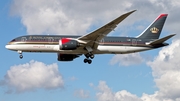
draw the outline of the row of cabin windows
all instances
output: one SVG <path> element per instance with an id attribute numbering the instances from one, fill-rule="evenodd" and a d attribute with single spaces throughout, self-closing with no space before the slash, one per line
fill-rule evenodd
<path id="1" fill-rule="evenodd" d="M 30 41 L 59 41 L 59 39 L 28 39 Z M 22 39 L 20 40 L 23 41 L 27 41 L 27 39 Z"/>
<path id="2" fill-rule="evenodd" d="M 124 42 L 122 41 L 118 41 L 107 40 L 105 41 L 103 42 Z"/>
<path id="3" fill-rule="evenodd" d="M 116 41 L 111 40 L 107 40 L 105 41 L 100 41 L 103 42 L 132 42 L 130 41 L 126 41 L 114 40 Z M 136 40 L 136 42 L 137 42 L 137 41 Z"/>
<path id="4" fill-rule="evenodd" d="M 115 40 L 116 41 L 112 40 L 108 40 L 104 41 L 100 41 L 103 42 L 133 42 L 129 40 L 125 41 Z M 140 40 L 135 40 L 135 42 L 142 41 Z"/>
<path id="5" fill-rule="evenodd" d="M 60 37 L 58 38 L 52 38 L 40 39 L 36 38 L 38 39 L 31 38 L 33 39 L 28 39 L 30 40 L 43 41 L 55 41 L 55 42 L 60 40 L 62 38 Z"/>
<path id="6" fill-rule="evenodd" d="M 58 42 L 60 38 L 59 39 L 55 38 L 56 39 L 52 38 L 47 39 L 49 38 L 45 39 L 37 39 L 31 38 L 33 39 L 28 39 L 30 40 L 43 41 L 49 41 Z M 114 40 L 116 41 L 112 40 L 107 40 L 105 41 L 100 41 L 103 42 L 122 42 L 124 41 L 118 40 Z M 27 41 L 27 38 L 21 38 L 21 41 Z M 127 41 L 130 42 L 132 40 L 129 40 L 123 42 L 127 42 Z M 138 41 L 142 41 L 140 40 L 136 40 L 136 42 Z"/>
<path id="7" fill-rule="evenodd" d="M 41 41 L 51 41 L 58 42 L 59 40 L 60 39 L 55 39 L 51 38 L 53 39 L 30 39 L 28 40 Z M 104 42 L 124 42 L 122 41 L 117 41 L 107 40 Z M 20 39 L 23 41 L 27 41 L 27 39 L 23 38 L 24 39 Z M 102 41 L 101 40 L 101 42 L 102 42 Z"/>
<path id="8" fill-rule="evenodd" d="M 58 39 L 52 39 L 54 38 L 50 39 L 32 39 L 34 38 L 28 40 L 41 41 L 54 41 L 55 42 L 60 40 Z M 124 42 L 122 41 L 117 41 L 107 40 L 104 42 Z M 21 41 L 27 41 L 27 39 L 26 38 L 22 38 Z M 101 42 L 102 42 L 102 41 L 101 40 Z"/>

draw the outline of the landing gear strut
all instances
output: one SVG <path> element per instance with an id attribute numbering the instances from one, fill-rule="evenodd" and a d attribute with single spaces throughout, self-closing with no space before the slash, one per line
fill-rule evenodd
<path id="1" fill-rule="evenodd" d="M 90 51 L 90 53 L 85 54 L 86 59 L 85 57 L 84 62 L 85 63 L 91 64 L 92 62 L 91 58 L 92 60 L 94 57 L 94 53 L 93 55 Z"/>
<path id="2" fill-rule="evenodd" d="M 18 50 L 19 55 L 20 54 L 19 58 L 22 59 L 23 58 L 22 51 Z"/>

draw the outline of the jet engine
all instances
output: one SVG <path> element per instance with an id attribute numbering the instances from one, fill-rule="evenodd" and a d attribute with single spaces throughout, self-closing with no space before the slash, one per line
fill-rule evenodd
<path id="1" fill-rule="evenodd" d="M 76 58 L 80 56 L 79 55 L 69 54 L 58 54 L 58 61 L 74 61 L 72 60 Z"/>
<path id="2" fill-rule="evenodd" d="M 78 46 L 79 48 L 79 43 L 75 40 L 69 39 L 67 38 L 63 38 L 59 40 L 59 49 L 62 50 L 73 50 L 77 49 Z"/>

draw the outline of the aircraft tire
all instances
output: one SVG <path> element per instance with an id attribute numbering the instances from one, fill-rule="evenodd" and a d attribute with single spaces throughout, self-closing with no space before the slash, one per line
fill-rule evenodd
<path id="1" fill-rule="evenodd" d="M 84 63 L 87 63 L 88 61 L 88 59 L 84 59 Z"/>
<path id="2" fill-rule="evenodd" d="M 92 60 L 94 58 L 94 54 L 93 53 L 90 57 Z"/>
<path id="3" fill-rule="evenodd" d="M 92 60 L 88 60 L 88 64 L 91 64 L 92 62 Z"/>
<path id="4" fill-rule="evenodd" d="M 19 58 L 22 59 L 23 57 L 23 55 L 20 55 Z"/>

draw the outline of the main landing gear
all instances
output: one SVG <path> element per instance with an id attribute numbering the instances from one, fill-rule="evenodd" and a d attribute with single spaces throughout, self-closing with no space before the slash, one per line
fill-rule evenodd
<path id="1" fill-rule="evenodd" d="M 94 58 L 94 54 L 90 53 L 86 53 L 88 54 L 85 54 L 86 59 L 85 57 L 84 62 L 85 63 L 91 64 L 92 62 L 91 58 L 92 60 Z"/>
<path id="2" fill-rule="evenodd" d="M 18 50 L 19 55 L 20 54 L 19 58 L 22 59 L 23 58 L 22 51 Z"/>

